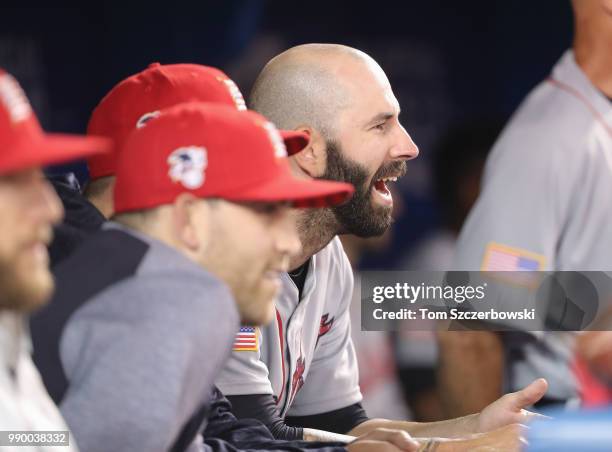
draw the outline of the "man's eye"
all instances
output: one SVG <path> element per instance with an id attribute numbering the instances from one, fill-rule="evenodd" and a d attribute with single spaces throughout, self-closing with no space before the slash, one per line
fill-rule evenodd
<path id="1" fill-rule="evenodd" d="M 381 131 L 385 129 L 386 122 L 385 122 L 378 124 L 373 127 L 374 130 L 379 130 Z"/>
<path id="2" fill-rule="evenodd" d="M 272 215 L 276 213 L 279 209 L 279 207 L 280 207 L 278 203 L 254 203 L 252 207 L 258 213 L 268 215 Z"/>
<path id="3" fill-rule="evenodd" d="M 261 212 L 267 215 L 272 215 L 276 213 L 279 209 L 279 206 L 276 204 L 267 204 L 263 206 Z"/>
<path id="4" fill-rule="evenodd" d="M 292 203 L 285 201 L 280 201 L 276 202 L 250 202 L 242 204 L 251 209 L 256 213 L 262 215 L 271 216 L 269 217 L 275 216 L 283 212 L 288 208 L 292 207 Z"/>

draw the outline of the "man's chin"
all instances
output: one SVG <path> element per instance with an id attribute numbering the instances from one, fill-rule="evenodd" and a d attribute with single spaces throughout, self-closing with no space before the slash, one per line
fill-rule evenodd
<path id="1" fill-rule="evenodd" d="M 240 310 L 241 324 L 252 326 L 265 325 L 273 320 L 275 309 L 275 302 L 278 291 L 268 287 L 264 288 L 260 287 L 260 290 L 254 291 L 252 292 L 247 304 L 242 306 Z"/>
<path id="2" fill-rule="evenodd" d="M 353 225 L 353 234 L 362 238 L 369 238 L 382 236 L 389 228 L 393 221 L 393 207 L 392 206 L 376 204 L 374 200 L 370 201 L 369 209 L 363 209 L 361 221 L 355 221 Z"/>
<path id="3" fill-rule="evenodd" d="M 392 216 L 393 212 L 393 208 L 391 204 L 391 206 L 376 205 L 372 202 L 372 208 L 370 212 L 372 218 L 377 220 L 381 227 L 388 228 L 392 222 L 393 218 Z"/>
<path id="4" fill-rule="evenodd" d="M 376 216 L 374 213 L 370 213 L 370 216 L 364 215 L 364 218 L 360 219 L 362 221 L 354 221 L 348 222 L 340 221 L 340 227 L 337 235 L 351 234 L 361 238 L 370 238 L 382 236 L 389 228 L 392 222 L 391 216 L 385 217 Z M 375 217 L 378 221 L 372 221 Z"/>
<path id="5" fill-rule="evenodd" d="M 1 308 L 25 313 L 29 313 L 38 309 L 47 304 L 53 292 L 54 286 L 54 282 L 51 274 L 47 271 L 29 274 L 26 279 L 17 277 L 9 281 L 4 280 L 0 289 L 3 295 L 0 297 L 1 301 Z"/>

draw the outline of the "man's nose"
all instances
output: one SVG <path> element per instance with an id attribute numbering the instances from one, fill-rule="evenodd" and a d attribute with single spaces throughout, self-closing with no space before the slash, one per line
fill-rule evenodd
<path id="1" fill-rule="evenodd" d="M 390 157 L 395 160 L 411 160 L 415 158 L 419 155 L 419 151 L 418 147 L 414 142 L 410 136 L 401 124 L 399 124 L 397 134 L 396 143 L 392 148 L 390 153 Z"/>
<path id="2" fill-rule="evenodd" d="M 36 188 L 38 191 L 38 206 L 42 218 L 51 224 L 57 224 L 63 219 L 64 213 L 64 208 L 59 198 L 49 182 L 45 179 L 41 179 Z"/>

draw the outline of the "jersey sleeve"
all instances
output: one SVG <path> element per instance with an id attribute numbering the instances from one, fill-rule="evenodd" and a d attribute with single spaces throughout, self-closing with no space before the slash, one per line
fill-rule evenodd
<path id="1" fill-rule="evenodd" d="M 321 430 L 342 434 L 345 434 L 360 424 L 369 420 L 361 403 L 359 402 L 352 405 L 336 410 L 330 412 L 307 416 L 286 417 L 286 422 L 288 425 Z"/>
<path id="2" fill-rule="evenodd" d="M 234 414 L 234 406 L 216 388 L 213 392 L 208 420 L 204 435 L 209 450 L 220 452 L 238 450 L 245 452 L 253 450 L 296 452 L 307 450 L 314 450 L 318 452 L 338 452 L 346 450 L 342 444 L 296 441 L 298 440 L 286 441 L 276 440 L 269 429 L 262 423 L 252 418 L 248 419 L 237 419 Z M 227 448 L 229 444 L 237 449 Z"/>
<path id="3" fill-rule="evenodd" d="M 453 269 L 460 270 L 504 271 L 554 270 L 558 242 L 568 221 L 568 214 L 579 173 L 580 163 L 577 156 L 581 154 L 568 143 L 563 143 L 556 130 L 550 130 L 533 119 L 534 124 L 526 123 L 529 118 L 522 117 L 510 124 L 494 147 L 486 165 L 481 194 L 466 221 L 459 237 Z"/>
<path id="4" fill-rule="evenodd" d="M 232 413 L 239 419 L 255 419 L 263 423 L 276 439 L 287 440 L 303 440 L 303 430 L 300 425 L 292 426 L 287 425 L 284 419 L 280 416 L 275 397 L 270 394 L 254 394 L 252 395 L 242 395 L 228 396 L 232 409 Z"/>
<path id="5" fill-rule="evenodd" d="M 265 338 L 261 328 L 255 328 L 254 334 L 256 341 L 254 345 L 246 346 L 241 346 L 236 341 L 231 354 L 215 383 L 225 395 L 230 395 L 273 394 L 273 390 L 268 377 L 269 372 L 267 366 L 261 358 L 262 343 Z"/>
<path id="6" fill-rule="evenodd" d="M 359 386 L 359 375 L 356 355 L 351 335 L 350 306 L 354 284 L 351 266 L 338 238 L 335 238 L 330 268 L 334 279 L 333 283 L 339 286 L 338 292 L 340 299 L 336 300 L 328 300 L 328 306 L 336 306 L 335 310 L 329 310 L 332 317 L 328 322 L 333 321 L 328 331 L 320 332 L 310 369 L 302 387 L 298 392 L 289 411 L 286 416 L 306 416 L 324 413 L 347 407 L 361 401 L 362 397 Z"/>

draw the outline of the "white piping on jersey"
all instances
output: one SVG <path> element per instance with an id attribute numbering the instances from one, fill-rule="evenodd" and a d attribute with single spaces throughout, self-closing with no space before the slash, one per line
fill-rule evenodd
<path id="1" fill-rule="evenodd" d="M 572 95 L 583 103 L 593 115 L 598 122 L 602 125 L 608 134 L 612 137 L 612 128 L 609 126 L 604 117 L 589 101 L 586 97 L 581 94 L 580 91 L 568 84 L 561 81 L 551 76 L 547 78 L 547 81 L 556 87 L 567 92 Z"/>
<path id="2" fill-rule="evenodd" d="M 291 366 L 291 355 L 290 348 L 288 345 L 285 351 L 287 360 L 286 361 L 289 366 L 289 375 L 285 375 L 284 362 L 283 363 L 283 376 L 286 380 L 279 397 L 282 398 L 283 390 L 285 394 L 285 399 L 283 402 L 280 412 L 281 416 L 283 417 L 288 404 L 292 403 L 293 387 L 292 388 L 293 380 L 293 375 L 294 371 Z M 300 292 L 297 286 L 291 277 L 288 277 L 298 293 L 298 304 L 285 324 L 285 336 L 284 341 L 288 341 L 288 332 L 291 322 L 297 311 L 301 301 Z M 300 336 L 300 354 L 302 349 L 301 338 Z M 283 361 L 285 356 L 280 356 Z M 304 284 L 303 290 L 304 292 L 306 288 Z M 315 264 L 309 264 L 309 269 L 310 271 L 310 266 Z M 281 349 L 281 355 L 282 355 L 282 347 Z M 282 322 L 282 316 L 281 318 L 281 324 Z"/>
<path id="3" fill-rule="evenodd" d="M 276 307 L 276 313 L 277 327 L 279 334 L 279 340 L 281 360 L 282 372 L 282 377 L 283 381 L 286 381 L 286 372 L 285 365 L 286 367 L 285 358 L 285 349 L 284 345 L 285 339 L 282 320 L 281 315 Z M 278 406 L 278 404 L 282 398 L 283 394 L 286 388 L 283 384 L 283 386 L 276 402 Z"/>
<path id="4" fill-rule="evenodd" d="M 282 402 L 282 406 L 279 412 L 283 418 L 292 404 L 294 399 L 297 394 L 293 385 L 293 376 L 296 371 L 292 366 L 291 353 L 291 348 L 288 343 L 289 339 L 289 330 L 293 319 L 299 310 L 307 309 L 304 300 L 307 300 L 314 289 L 315 282 L 314 277 L 316 270 L 316 259 L 313 255 L 307 268 L 308 273 L 300 297 L 300 291 L 295 283 L 288 273 L 286 275 L 298 295 L 298 303 L 286 322 L 284 330 L 285 336 L 284 341 L 287 346 L 285 352 L 286 356 L 281 356 L 282 359 L 287 358 L 286 362 L 288 365 L 288 373 L 283 376 L 286 380 L 279 396 L 279 403 L 284 392 L 286 398 Z M 299 358 L 304 356 L 302 341 L 302 337 L 300 334 L 299 349 Z"/>

